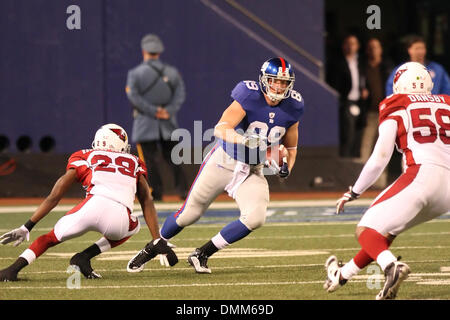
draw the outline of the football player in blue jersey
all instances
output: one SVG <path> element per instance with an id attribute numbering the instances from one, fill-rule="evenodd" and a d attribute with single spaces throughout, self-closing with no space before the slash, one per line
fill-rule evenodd
<path id="1" fill-rule="evenodd" d="M 293 89 L 295 78 L 292 67 L 285 59 L 277 57 L 266 61 L 262 66 L 258 82 L 254 81 L 240 81 L 232 91 L 231 96 L 234 100 L 223 113 L 214 130 L 217 142 L 205 158 L 191 187 L 186 200 L 180 209 L 165 220 L 160 233 L 164 239 L 169 240 L 177 234 L 185 227 L 191 225 L 199 219 L 218 195 L 225 191 L 236 200 L 240 210 L 240 218 L 227 225 L 217 234 L 202 246 L 198 248 L 188 257 L 188 261 L 197 273 L 212 273 L 207 264 L 208 258 L 216 252 L 243 238 L 264 224 L 269 200 L 269 187 L 263 172 L 264 166 L 271 171 L 283 178 L 287 178 L 294 165 L 297 153 L 299 121 L 304 111 L 304 102 L 301 95 Z M 138 272 L 143 270 L 145 264 L 150 258 L 145 248 L 129 261 L 127 268 L 128 272 Z M 275 150 L 282 145 L 287 149 L 287 154 L 282 163 L 266 160 L 266 149 Z"/>

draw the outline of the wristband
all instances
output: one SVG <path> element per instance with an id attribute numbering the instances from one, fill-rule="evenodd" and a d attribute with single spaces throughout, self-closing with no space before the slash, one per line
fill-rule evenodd
<path id="1" fill-rule="evenodd" d="M 31 231 L 32 229 L 36 224 L 36 223 L 30 220 L 29 220 L 23 225 L 29 230 L 27 231 Z"/>

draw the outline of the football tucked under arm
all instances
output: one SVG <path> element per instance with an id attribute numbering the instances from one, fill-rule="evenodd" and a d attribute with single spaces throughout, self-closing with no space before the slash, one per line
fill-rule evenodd
<path id="1" fill-rule="evenodd" d="M 268 148 L 266 152 L 266 157 L 265 166 L 271 170 L 275 174 L 283 178 L 287 178 L 290 173 L 287 160 L 288 155 L 288 151 L 286 149 L 283 145 L 275 145 Z"/>
<path id="2" fill-rule="evenodd" d="M 283 165 L 283 161 L 287 163 L 288 150 L 282 145 L 283 144 L 279 145 L 268 146 L 266 153 L 266 158 L 271 164 L 272 160 L 279 166 Z"/>

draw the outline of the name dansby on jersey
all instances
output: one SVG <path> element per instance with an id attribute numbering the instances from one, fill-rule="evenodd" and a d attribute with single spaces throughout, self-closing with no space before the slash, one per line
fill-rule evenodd
<path id="1" fill-rule="evenodd" d="M 87 149 L 75 152 L 69 158 L 66 170 L 72 169 L 76 169 L 77 178 L 86 191 L 87 195 L 100 195 L 120 203 L 126 206 L 132 211 L 137 187 L 137 182 L 140 175 L 147 176 L 147 170 L 145 164 L 137 157 L 132 154 L 101 150 Z"/>
<path id="2" fill-rule="evenodd" d="M 304 111 L 304 102 L 301 95 L 297 91 L 293 90 L 288 98 L 281 100 L 279 104 L 275 106 L 268 105 L 258 83 L 254 81 L 240 81 L 232 91 L 231 95 L 232 99 L 240 103 L 246 114 L 243 120 L 236 126 L 235 130 L 240 134 L 249 133 L 256 133 L 267 137 L 267 145 L 276 144 L 280 143 L 288 128 L 300 120 Z M 266 149 L 260 148 L 250 149 L 245 146 L 226 142 L 220 139 L 219 142 L 227 154 L 234 159 L 250 164 L 258 164 L 264 162 L 266 153 Z"/>
<path id="3" fill-rule="evenodd" d="M 450 97 L 446 95 L 404 94 L 395 94 L 389 96 L 380 103 L 379 108 L 379 123 L 391 119 L 397 121 L 397 132 L 396 143 L 397 147 L 404 155 L 404 160 L 407 167 L 418 164 L 432 164 L 442 166 L 450 170 Z"/>

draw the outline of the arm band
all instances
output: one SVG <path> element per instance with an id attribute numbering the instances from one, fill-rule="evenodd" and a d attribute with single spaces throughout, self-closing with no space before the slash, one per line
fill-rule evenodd
<path id="1" fill-rule="evenodd" d="M 29 231 L 31 231 L 33 227 L 34 227 L 36 223 L 31 221 L 32 220 L 28 220 L 24 225 L 28 230 Z"/>
<path id="2" fill-rule="evenodd" d="M 218 123 L 217 123 L 215 127 L 214 128 L 214 129 L 222 125 L 227 124 L 229 123 L 227 122 L 220 122 Z"/>

